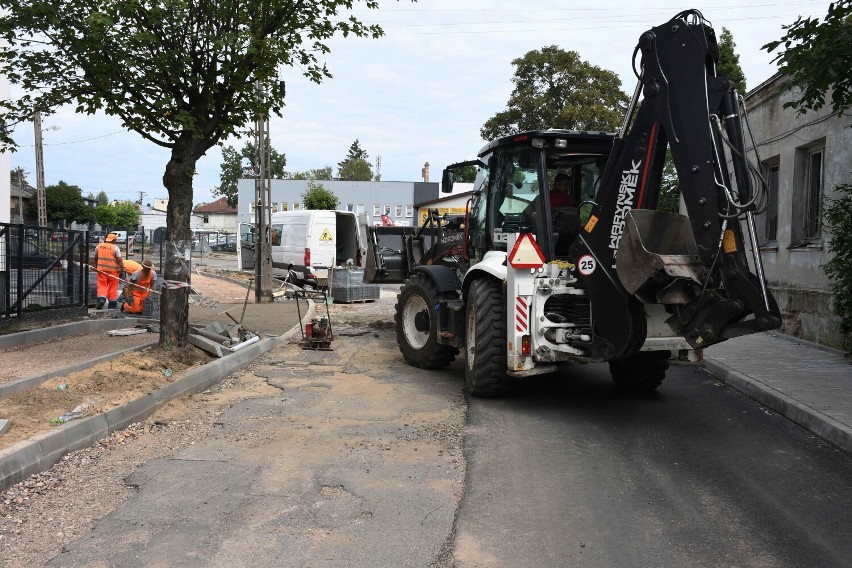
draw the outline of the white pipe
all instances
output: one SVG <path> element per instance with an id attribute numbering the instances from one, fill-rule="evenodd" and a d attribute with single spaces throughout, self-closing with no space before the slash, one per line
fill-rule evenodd
<path id="1" fill-rule="evenodd" d="M 255 336 L 243 342 L 230 347 L 231 351 L 235 352 L 247 346 L 260 341 L 260 336 Z"/>

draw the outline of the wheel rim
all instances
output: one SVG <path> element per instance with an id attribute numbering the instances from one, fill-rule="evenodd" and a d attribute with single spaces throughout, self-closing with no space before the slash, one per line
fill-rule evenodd
<path id="1" fill-rule="evenodd" d="M 409 345 L 415 349 L 420 349 L 424 347 L 429 339 L 431 326 L 425 331 L 418 331 L 416 323 L 416 319 L 419 314 L 425 311 L 428 316 L 428 307 L 424 299 L 420 296 L 411 296 L 406 302 L 403 312 L 402 325 L 403 329 L 403 333 Z"/>
<path id="2" fill-rule="evenodd" d="M 467 313 L 466 322 L 465 355 L 466 353 L 466 364 L 471 371 L 475 367 L 475 348 L 476 328 L 475 307 L 470 306 Z"/>

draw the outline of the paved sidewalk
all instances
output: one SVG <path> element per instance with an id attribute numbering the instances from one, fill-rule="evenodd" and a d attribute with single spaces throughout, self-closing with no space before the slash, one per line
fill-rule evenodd
<path id="1" fill-rule="evenodd" d="M 719 379 L 827 440 L 852 455 L 852 364 L 841 352 L 778 333 L 759 333 L 733 339 L 706 349 L 704 353 L 706 369 Z"/>

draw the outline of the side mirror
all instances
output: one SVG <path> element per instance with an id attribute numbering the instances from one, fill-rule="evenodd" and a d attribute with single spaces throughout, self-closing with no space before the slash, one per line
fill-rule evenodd
<path id="1" fill-rule="evenodd" d="M 449 169 L 444 169 L 442 174 L 441 191 L 444 193 L 451 193 L 453 185 L 453 172 Z"/>

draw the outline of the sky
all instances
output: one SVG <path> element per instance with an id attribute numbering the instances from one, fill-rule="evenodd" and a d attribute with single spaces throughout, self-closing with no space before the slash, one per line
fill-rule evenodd
<path id="1" fill-rule="evenodd" d="M 829 1 L 709 0 L 702 4 L 659 1 L 623 1 L 507 0 L 421 0 L 417 2 L 381 0 L 379 10 L 367 10 L 358 2 L 354 14 L 367 23 L 379 23 L 386 33 L 381 39 L 335 38 L 330 42 L 331 52 L 322 59 L 334 77 L 318 85 L 305 78 L 300 68 L 281 68 L 279 77 L 286 82 L 286 106 L 281 117 L 270 118 L 271 146 L 287 157 L 287 170 L 300 171 L 338 165 L 355 139 L 368 154 L 375 173 L 378 163 L 382 181 L 421 181 L 423 164 L 430 162 L 430 181 L 439 181 L 443 166 L 474 158 L 484 143 L 478 132 L 485 121 L 505 108 L 512 89 L 513 60 L 548 45 L 578 52 L 584 61 L 615 72 L 622 81 L 622 90 L 632 94 L 636 81 L 630 64 L 639 35 L 687 8 L 698 8 L 720 36 L 723 26 L 732 32 L 749 90 L 777 72 L 773 57 L 760 47 L 783 36 L 782 26 L 794 22 L 798 16 L 824 17 Z M 83 194 L 105 192 L 111 200 L 143 199 L 143 203 L 169 196 L 161 181 L 170 151 L 123 130 L 116 118 L 76 114 L 69 106 L 42 118 L 45 185 L 63 182 L 81 187 Z M 215 146 L 197 163 L 193 201 L 196 205 L 217 199 L 210 190 L 219 185 L 221 151 Z M 11 157 L 11 168 L 24 167 L 31 185 L 36 185 L 33 123 L 23 123 L 12 134 L 20 147 Z M 224 144 L 242 149 L 244 140 L 229 139 Z"/>

